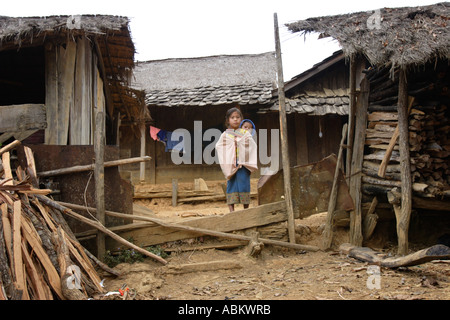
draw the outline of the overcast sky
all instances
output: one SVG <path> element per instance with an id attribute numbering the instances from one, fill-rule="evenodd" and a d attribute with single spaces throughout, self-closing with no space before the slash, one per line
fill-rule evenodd
<path id="1" fill-rule="evenodd" d="M 0 15 L 15 17 L 90 14 L 103 14 L 125 16 L 129 17 L 131 33 L 137 52 L 134 58 L 139 61 L 231 54 L 254 54 L 275 51 L 274 28 L 274 13 L 277 13 L 285 81 L 302 72 L 331 55 L 334 51 L 339 50 L 339 44 L 329 38 L 318 40 L 316 35 L 305 38 L 289 32 L 283 24 L 307 18 L 373 10 L 380 8 L 427 5 L 437 3 L 442 1 L 412 0 L 374 0 L 370 1 L 328 0 L 229 0 L 225 1 L 209 0 L 149 0 L 145 1 L 131 0 L 121 1 L 91 0 L 59 1 L 43 0 L 23 0 L 2 3 Z"/>

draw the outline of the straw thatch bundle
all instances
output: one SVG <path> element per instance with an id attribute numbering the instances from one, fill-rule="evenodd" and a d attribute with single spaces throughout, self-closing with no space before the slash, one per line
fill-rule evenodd
<path id="1" fill-rule="evenodd" d="M 293 33 L 298 32 L 305 34 L 313 32 L 321 33 L 321 37 L 330 36 L 339 41 L 346 56 L 351 56 L 357 54 L 362 54 L 366 56 L 370 63 L 377 66 L 388 65 L 403 67 L 421 65 L 435 58 L 449 59 L 450 55 L 450 2 L 445 2 L 429 6 L 394 8 L 385 8 L 373 11 L 362 12 L 331 16 L 311 18 L 287 24 L 288 29 Z"/>

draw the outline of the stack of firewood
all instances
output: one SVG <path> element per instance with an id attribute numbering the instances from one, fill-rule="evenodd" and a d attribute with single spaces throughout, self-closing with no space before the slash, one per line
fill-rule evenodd
<path id="1" fill-rule="evenodd" d="M 16 164 L 11 155 L 15 148 L 22 147 L 20 142 L 16 141 L 0 149 L 1 160 L 0 175 L 0 300 L 17 300 L 86 299 L 94 294 L 103 292 L 100 279 L 94 267 L 92 262 L 98 262 L 95 257 L 85 250 L 76 239 L 62 216 L 62 212 L 43 203 L 40 199 L 52 190 L 40 189 L 32 182 L 36 180 L 36 174 L 31 150 L 25 147 L 26 160 L 20 162 L 28 164 L 25 168 Z"/>
<path id="2" fill-rule="evenodd" d="M 424 108 L 420 108 L 418 112 L 410 116 L 410 132 L 421 138 L 420 144 L 411 146 L 411 157 L 413 161 L 411 168 L 412 174 L 415 182 L 426 184 L 426 193 L 436 195 L 446 195 L 450 187 L 450 169 L 448 165 L 450 153 L 450 145 L 449 134 L 450 124 L 446 115 L 447 105 L 439 105 L 434 107 Z"/>
<path id="3" fill-rule="evenodd" d="M 450 169 L 448 165 L 450 156 L 449 123 L 446 113 L 447 106 L 443 105 L 424 107 L 418 105 L 411 108 L 409 118 L 409 136 L 411 167 L 413 190 L 417 195 L 428 197 L 441 196 L 448 196 L 450 187 Z M 363 180 L 366 185 L 372 185 L 372 189 L 388 189 L 394 187 L 401 187 L 398 139 L 396 141 L 386 166 L 384 175 L 379 175 L 379 169 L 397 126 L 397 111 L 373 111 L 368 116 L 368 120 L 365 143 L 369 150 L 364 157 L 363 168 Z"/>

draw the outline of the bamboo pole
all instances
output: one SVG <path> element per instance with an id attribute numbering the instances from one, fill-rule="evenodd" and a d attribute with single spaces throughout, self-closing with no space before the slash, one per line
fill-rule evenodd
<path id="1" fill-rule="evenodd" d="M 86 171 L 95 170 L 95 162 L 94 164 L 84 165 L 80 165 L 71 167 L 45 171 L 36 174 L 40 177 L 45 177 L 61 175 Z M 115 160 L 106 162 L 104 162 L 104 167 L 111 167 L 129 164 L 139 162 L 146 161 L 150 161 L 152 157 L 146 156 L 142 157 L 139 157 L 124 159 Z"/>
<path id="2" fill-rule="evenodd" d="M 286 113 L 285 100 L 284 85 L 282 65 L 280 42 L 279 35 L 277 14 L 274 12 L 274 23 L 275 35 L 276 51 L 277 63 L 278 85 L 278 90 L 279 110 L 282 152 L 282 159 L 284 183 L 285 199 L 287 208 L 288 222 L 288 228 L 289 240 L 291 243 L 295 243 L 295 225 L 293 207 L 291 192 L 290 174 L 289 155 L 288 147 L 287 126 Z"/>

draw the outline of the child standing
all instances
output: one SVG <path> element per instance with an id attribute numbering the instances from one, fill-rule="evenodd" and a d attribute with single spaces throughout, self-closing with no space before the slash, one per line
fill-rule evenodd
<path id="1" fill-rule="evenodd" d="M 243 118 L 241 111 L 237 108 L 232 108 L 227 111 L 225 119 L 225 124 L 228 129 L 223 132 L 216 145 L 216 150 L 221 168 L 227 181 L 226 201 L 231 213 L 233 211 L 235 204 L 243 204 L 244 208 L 248 208 L 250 203 L 250 174 L 257 169 L 257 148 L 256 143 L 252 137 L 252 133 L 248 130 L 244 130 L 240 129 Z"/>

